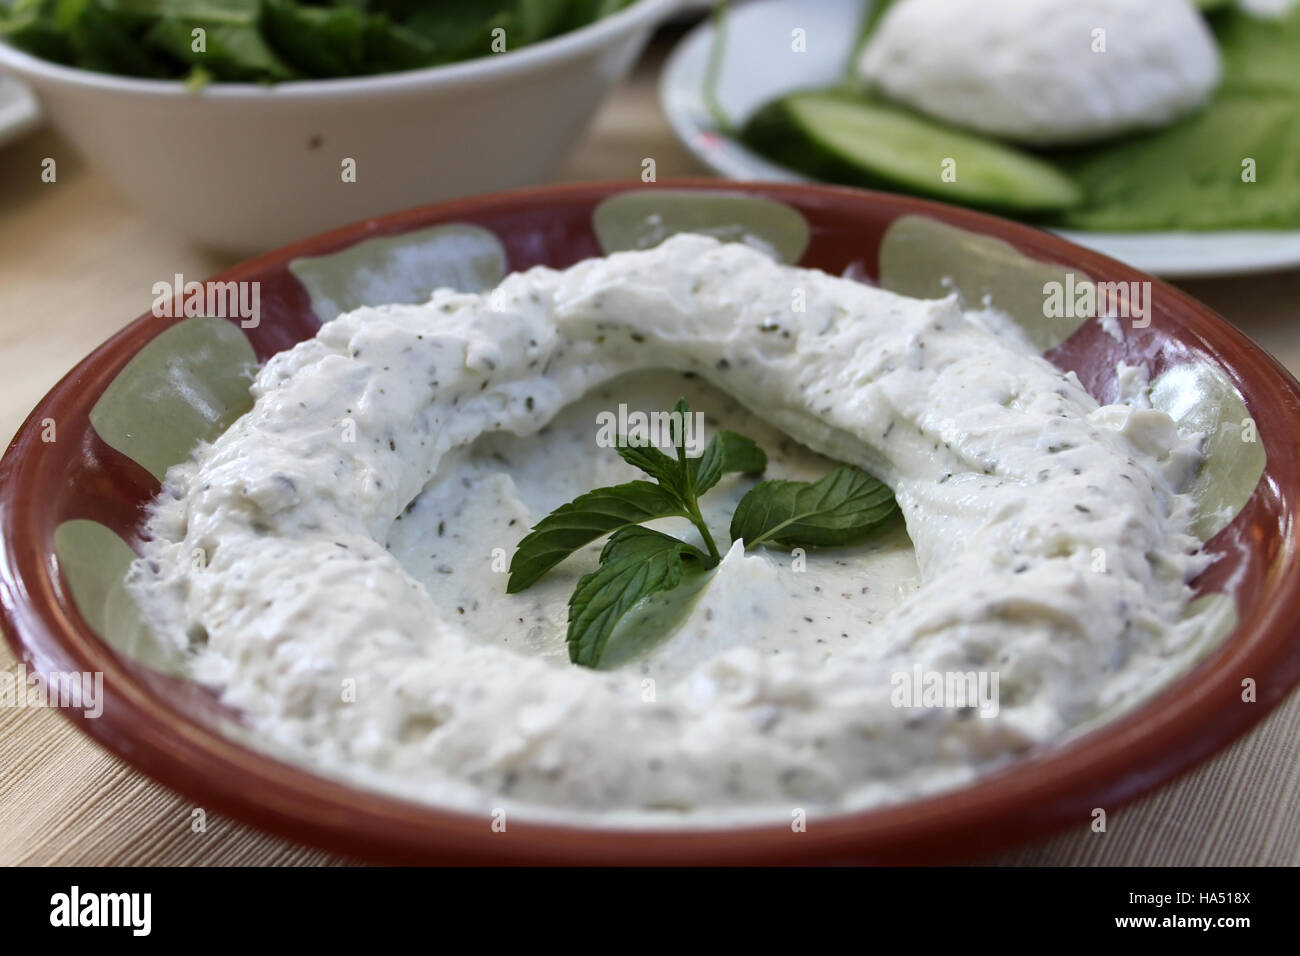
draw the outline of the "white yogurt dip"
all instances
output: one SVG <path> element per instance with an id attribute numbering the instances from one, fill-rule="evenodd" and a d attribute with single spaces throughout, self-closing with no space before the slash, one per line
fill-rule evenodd
<path id="1" fill-rule="evenodd" d="M 950 123 L 1039 146 L 1081 142 L 1166 123 L 1206 103 L 1221 78 L 1217 44 L 1199 12 L 1185 0 L 899 0 L 885 15 L 861 54 L 858 73 L 892 98 Z"/>
<path id="2" fill-rule="evenodd" d="M 526 531 L 541 517 L 585 491 L 646 477 L 608 448 L 595 448 L 597 415 L 623 405 L 643 411 L 670 409 L 678 397 L 687 397 L 694 411 L 753 438 L 770 453 L 766 477 L 811 481 L 824 476 L 835 464 L 805 449 L 694 375 L 653 371 L 618 377 L 563 410 L 541 430 L 525 438 L 499 433 L 485 436 L 448 463 L 395 524 L 386 544 L 441 608 L 455 608 L 478 638 L 567 665 L 567 602 L 580 576 L 595 569 L 603 539 L 561 564 L 530 589 L 502 600 L 502 574 L 491 570 L 492 541 L 498 570 Z M 870 628 L 920 584 L 914 552 L 901 521 L 892 521 L 863 545 L 799 554 L 767 552 L 774 559 L 761 565 L 763 576 L 750 591 L 729 596 L 746 607 L 723 609 L 725 585 L 716 581 L 693 600 L 683 602 L 680 593 L 652 598 L 630 640 L 610 648 L 601 666 L 625 666 L 657 681 L 681 679 L 700 663 L 733 646 L 753 646 L 766 655 L 821 650 L 825 655 L 864 638 Z M 732 474 L 700 500 L 709 527 L 724 533 L 738 500 L 757 481 Z M 686 519 L 661 519 L 646 526 L 701 543 Z M 692 609 L 692 639 L 671 638 L 679 612 Z M 557 462 L 581 462 L 581 468 L 556 467 Z M 467 552 L 485 560 L 463 560 Z"/>
<path id="3" fill-rule="evenodd" d="M 1165 414 L 1135 405 L 1099 407 L 1078 383 L 993 324 L 968 319 L 955 298 L 922 302 L 812 270 L 779 266 L 753 248 L 683 234 L 653 249 L 509 276 L 494 295 L 437 291 L 428 304 L 357 309 L 267 363 L 254 384 L 255 406 L 226 433 L 169 474 L 131 585 L 158 628 L 193 649 L 192 672 L 244 713 L 267 745 L 331 774 L 443 806 L 603 824 L 702 825 L 840 812 L 949 788 L 1153 692 L 1197 652 L 1197 628 L 1183 618 L 1191 577 L 1206 564 L 1190 531 L 1190 500 L 1177 492 L 1200 458 Z M 903 518 L 855 548 L 810 552 L 801 571 L 790 553 L 734 546 L 686 600 L 651 602 L 633 636 L 599 670 L 570 665 L 564 648 L 565 602 L 577 576 L 593 567 L 592 548 L 576 555 L 528 591 L 507 596 L 504 560 L 532 523 L 578 492 L 634 476 L 611 449 L 595 447 L 598 410 L 665 407 L 684 393 L 712 426 L 748 431 L 770 454 L 769 477 L 819 478 L 837 460 L 865 468 L 893 487 Z M 896 706 L 899 674 L 996 673 L 996 717 L 960 707 Z M 733 475 L 703 499 L 714 535 L 725 548 L 727 514 L 753 479 Z"/>

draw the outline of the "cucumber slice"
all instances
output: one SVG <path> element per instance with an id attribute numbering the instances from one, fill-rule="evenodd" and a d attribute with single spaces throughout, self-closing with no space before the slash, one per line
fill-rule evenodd
<path id="1" fill-rule="evenodd" d="M 1016 212 L 1050 212 L 1078 205 L 1085 197 L 1077 183 L 1050 163 L 985 137 L 940 124 L 894 106 L 835 93 L 808 92 L 792 94 L 764 108 L 749 121 L 741 137 L 751 147 L 782 164 L 820 179 L 859 185 L 899 189 L 957 203 Z"/>

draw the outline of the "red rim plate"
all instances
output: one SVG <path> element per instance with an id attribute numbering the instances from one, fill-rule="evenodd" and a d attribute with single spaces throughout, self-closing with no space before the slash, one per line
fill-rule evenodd
<path id="1" fill-rule="evenodd" d="M 641 186 L 610 182 L 533 188 L 431 206 L 350 225 L 244 262 L 215 277 L 219 281 L 262 281 L 263 322 L 248 334 L 260 359 L 314 333 L 317 324 L 305 290 L 286 268 L 291 259 L 331 253 L 361 240 L 451 222 L 479 224 L 501 237 L 510 271 L 540 263 L 559 268 L 600 253 L 590 214 L 602 200 L 629 189 L 725 190 L 785 202 L 807 217 L 812 238 L 801 262 L 837 275 L 852 265 L 874 276 L 881 236 L 900 215 L 921 214 L 1007 241 L 1031 258 L 1058 263 L 1105 281 L 1151 281 L 1154 307 L 1150 328 L 1129 334 L 1122 348 L 1090 323 L 1047 356 L 1099 393 L 1119 357 L 1144 360 L 1155 373 L 1175 359 L 1209 361 L 1240 389 L 1268 454 L 1265 475 L 1244 510 L 1207 547 L 1225 556 L 1200 582 L 1203 591 L 1225 586 L 1231 571 L 1240 618 L 1235 632 L 1196 667 L 1139 708 L 1060 747 L 1027 758 L 966 788 L 902 805 L 812 821 L 804 833 L 785 825 L 685 831 L 598 829 L 511 821 L 505 834 L 493 833 L 488 818 L 441 810 L 330 780 L 237 743 L 215 729 L 221 710 L 209 692 L 137 665 L 112 651 L 82 619 L 54 556 L 53 533 L 63 520 L 92 517 L 116 529 L 138 529 L 144 503 L 159 487 L 152 475 L 104 443 L 89 426 L 89 409 L 126 363 L 174 320 L 142 316 L 97 349 L 53 388 L 21 427 L 0 464 L 0 621 L 16 654 L 35 670 L 104 673 L 104 711 L 97 720 L 67 711 L 80 728 L 130 764 L 199 804 L 275 834 L 361 858 L 393 863 L 643 864 L 841 862 L 914 863 L 968 858 L 1066 825 L 1087 826 L 1093 807 L 1112 809 L 1173 778 L 1243 734 L 1300 683 L 1300 535 L 1295 518 L 1300 495 L 1300 386 L 1279 364 L 1212 311 L 1160 281 L 1045 232 L 980 213 L 909 198 L 824 186 L 722 182 L 700 179 Z M 50 417 L 60 424 L 58 443 L 41 442 L 41 422 Z M 1257 702 L 1241 701 L 1244 678 L 1257 681 Z"/>

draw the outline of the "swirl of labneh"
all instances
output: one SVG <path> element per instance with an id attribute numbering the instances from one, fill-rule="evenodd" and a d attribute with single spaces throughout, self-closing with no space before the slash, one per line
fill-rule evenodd
<path id="1" fill-rule="evenodd" d="M 253 409 L 168 476 L 130 585 L 159 630 L 192 647 L 192 674 L 245 714 L 268 745 L 327 772 L 434 803 L 479 811 L 505 804 L 537 817 L 690 825 L 867 807 L 955 785 L 1157 688 L 1194 641 L 1181 616 L 1191 594 L 1186 583 L 1205 563 L 1190 532 L 1190 501 L 1176 490 L 1199 458 L 1162 412 L 1126 406 L 1099 407 L 1074 376 L 964 314 L 956 298 L 920 301 L 813 270 L 781 266 L 753 247 L 682 234 L 653 249 L 509 275 L 494 294 L 438 290 L 427 304 L 363 308 L 325 324 L 316 336 L 270 359 L 255 380 Z M 531 435 L 595 385 L 638 368 L 694 371 L 812 450 L 867 469 L 894 488 L 921 569 L 921 588 L 862 639 L 833 654 L 764 654 L 742 642 L 703 659 L 648 698 L 635 669 L 590 670 L 471 639 L 456 608 L 439 606 L 381 543 L 403 511 L 459 449 L 492 430 Z M 1001 678 L 998 716 L 892 706 L 890 676 L 919 666 L 927 671 L 995 670 Z M 741 605 L 770 578 L 771 557 L 734 546 L 713 575 L 713 628 L 746 627 Z M 690 644 L 695 622 L 689 618 L 670 640 Z"/>

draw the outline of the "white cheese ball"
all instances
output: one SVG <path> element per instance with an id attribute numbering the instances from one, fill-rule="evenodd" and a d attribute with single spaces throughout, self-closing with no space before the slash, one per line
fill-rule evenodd
<path id="1" fill-rule="evenodd" d="M 1081 142 L 1164 124 L 1204 104 L 1220 80 L 1218 48 L 1201 14 L 1186 0 L 901 0 L 887 12 L 861 55 L 859 74 L 889 97 L 944 121 L 1024 143 L 1042 146 Z"/>

